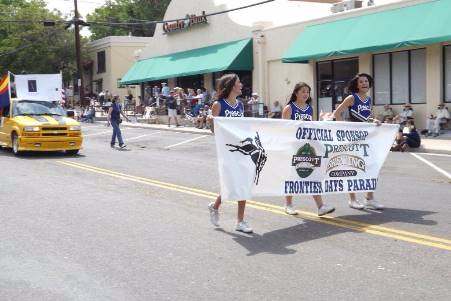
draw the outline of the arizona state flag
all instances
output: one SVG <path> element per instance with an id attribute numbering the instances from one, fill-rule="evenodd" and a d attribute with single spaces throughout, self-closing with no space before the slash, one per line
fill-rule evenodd
<path id="1" fill-rule="evenodd" d="M 0 108 L 4 108 L 9 106 L 10 104 L 10 80 L 9 71 L 5 76 L 0 79 Z"/>

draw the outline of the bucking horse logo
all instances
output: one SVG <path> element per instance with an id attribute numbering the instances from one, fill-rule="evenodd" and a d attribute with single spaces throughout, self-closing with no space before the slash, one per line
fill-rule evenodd
<path id="1" fill-rule="evenodd" d="M 247 138 L 241 142 L 240 140 L 240 145 L 227 144 L 225 145 L 231 147 L 230 152 L 235 152 L 237 151 L 245 155 L 250 156 L 256 167 L 255 175 L 254 180 L 254 184 L 258 185 L 260 173 L 265 165 L 267 158 L 265 150 L 262 145 L 260 139 L 258 132 L 256 132 L 256 136 L 252 139 L 253 138 Z"/>

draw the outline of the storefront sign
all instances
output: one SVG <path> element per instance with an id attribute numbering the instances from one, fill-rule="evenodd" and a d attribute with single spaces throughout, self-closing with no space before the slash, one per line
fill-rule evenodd
<path id="1" fill-rule="evenodd" d="M 207 24 L 208 22 L 207 17 L 204 10 L 203 10 L 202 15 L 198 16 L 194 15 L 187 15 L 185 19 L 174 22 L 171 23 L 167 22 L 163 24 L 163 30 L 165 34 L 169 34 L 170 33 L 179 31 L 186 30 L 195 25 L 203 24 Z"/>

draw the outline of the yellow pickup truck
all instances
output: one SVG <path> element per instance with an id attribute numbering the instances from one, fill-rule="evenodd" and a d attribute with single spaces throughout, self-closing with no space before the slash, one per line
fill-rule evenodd
<path id="1" fill-rule="evenodd" d="M 55 102 L 40 100 L 12 99 L 9 107 L 1 109 L 0 132 L 0 146 L 11 148 L 14 154 L 17 155 L 23 151 L 64 151 L 70 155 L 76 155 L 79 151 L 82 145 L 82 137 L 80 124 L 73 119 L 66 117 L 66 113 L 62 107 Z"/>

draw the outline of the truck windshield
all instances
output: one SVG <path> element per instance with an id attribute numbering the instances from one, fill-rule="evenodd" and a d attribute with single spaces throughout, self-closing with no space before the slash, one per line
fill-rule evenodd
<path id="1" fill-rule="evenodd" d="M 45 101 L 27 100 L 22 100 L 14 103 L 13 112 L 13 116 L 28 115 L 46 115 L 65 116 L 66 114 L 64 110 L 58 103 L 54 102 Z"/>

